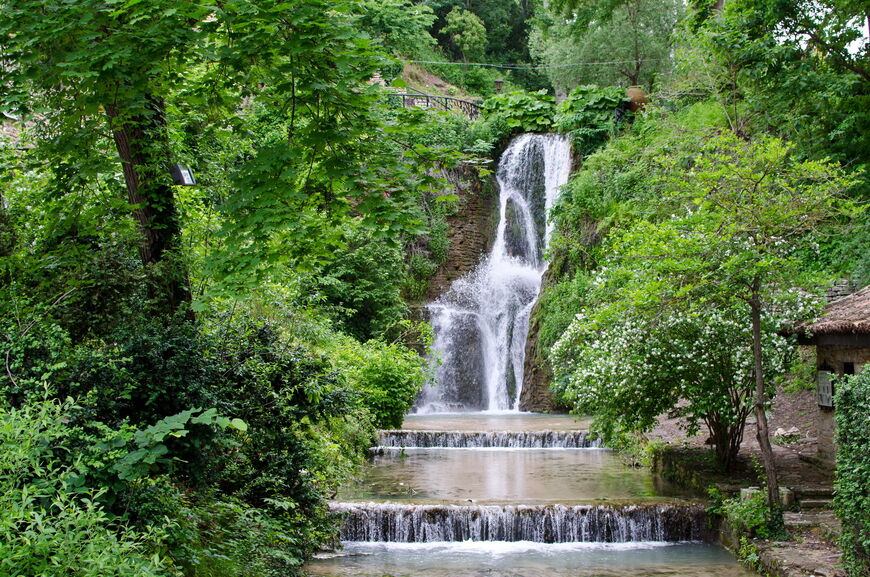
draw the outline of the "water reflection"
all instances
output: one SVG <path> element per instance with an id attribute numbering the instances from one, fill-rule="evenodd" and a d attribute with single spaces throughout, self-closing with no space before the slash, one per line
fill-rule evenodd
<path id="1" fill-rule="evenodd" d="M 691 496 L 653 475 L 647 469 L 626 467 L 611 451 L 596 449 L 550 450 L 484 449 L 406 449 L 389 451 L 375 458 L 371 465 L 366 467 L 360 479 L 339 495 L 339 500 L 363 500 L 432 503 L 445 502 L 461 504 L 471 502 L 478 503 L 569 504 L 573 503 L 628 500 L 632 501 Z"/>

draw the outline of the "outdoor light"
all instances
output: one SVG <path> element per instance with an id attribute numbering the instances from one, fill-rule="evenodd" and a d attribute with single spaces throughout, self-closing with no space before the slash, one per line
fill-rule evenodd
<path id="1" fill-rule="evenodd" d="M 178 163 L 173 163 L 170 167 L 169 171 L 175 185 L 184 186 L 194 186 L 196 183 L 193 173 L 190 167 L 186 165 Z"/>
<path id="2" fill-rule="evenodd" d="M 496 93 L 500 93 L 502 90 L 504 82 L 504 79 L 500 78 L 494 80 L 495 88 Z"/>

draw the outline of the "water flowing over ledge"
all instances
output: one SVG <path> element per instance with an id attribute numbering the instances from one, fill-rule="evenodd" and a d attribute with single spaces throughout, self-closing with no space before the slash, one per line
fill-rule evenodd
<path id="1" fill-rule="evenodd" d="M 589 542 L 667 542 L 702 541 L 708 538 L 706 513 L 702 505 L 638 505 L 616 506 L 582 505 L 574 506 L 552 505 L 544 506 L 408 505 L 392 503 L 333 503 L 330 509 L 345 518 L 339 538 L 344 541 L 421 543 L 432 542 L 489 541 L 556 543 Z"/>
<path id="2" fill-rule="evenodd" d="M 546 265 L 544 256 L 551 232 L 548 215 L 557 198 L 560 187 L 568 181 L 571 164 L 570 141 L 560 134 L 524 134 L 514 139 L 502 155 L 496 174 L 500 192 L 500 217 L 492 251 L 472 272 L 454 282 L 449 290 L 428 307 L 435 336 L 433 347 L 441 361 L 436 368 L 436 384 L 424 390 L 416 405 L 416 413 L 430 413 L 461 411 L 517 411 L 523 384 L 525 351 L 530 315 L 538 295 Z"/>
<path id="3" fill-rule="evenodd" d="M 505 448 L 568 449 L 601 447 L 600 438 L 590 439 L 587 431 L 520 431 L 498 432 L 474 431 L 431 431 L 409 430 L 385 430 L 379 432 L 379 447 L 401 448 Z"/>

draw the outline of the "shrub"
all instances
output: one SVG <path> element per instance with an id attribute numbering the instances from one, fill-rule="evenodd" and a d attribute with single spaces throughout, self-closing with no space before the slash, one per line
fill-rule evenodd
<path id="1" fill-rule="evenodd" d="M 531 93 L 519 91 L 489 97 L 484 104 L 484 111 L 487 116 L 500 116 L 509 128 L 521 132 L 547 132 L 552 129 L 555 110 L 555 98 L 544 90 Z"/>
<path id="2" fill-rule="evenodd" d="M 625 109 L 625 99 L 621 89 L 617 87 L 600 88 L 594 85 L 585 85 L 573 89 L 565 100 L 558 105 L 554 122 L 557 130 L 571 134 L 576 149 L 585 157 L 606 143 L 615 132 L 618 123 L 616 113 L 617 108 Z"/>
<path id="3" fill-rule="evenodd" d="M 382 336 L 384 332 L 406 315 L 407 308 L 402 299 L 400 288 L 405 272 L 401 248 L 355 232 L 351 236 L 347 250 L 337 253 L 334 259 L 323 267 L 310 281 L 311 288 L 323 296 L 330 310 L 330 315 L 342 330 L 362 341 Z"/>
<path id="4" fill-rule="evenodd" d="M 855 577 L 865 577 L 870 575 L 870 370 L 865 369 L 860 375 L 837 382 L 835 398 L 838 448 L 837 457 L 834 508 L 842 523 L 841 545 L 843 552 L 843 562 L 849 574 Z"/>
<path id="5" fill-rule="evenodd" d="M 428 362 L 416 352 L 398 343 L 389 343 L 373 340 L 360 344 L 350 339 L 342 339 L 337 351 L 336 365 L 347 377 L 351 385 L 362 393 L 362 402 L 371 411 L 374 425 L 379 428 L 400 428 L 404 415 L 411 407 L 427 378 Z"/>
<path id="6" fill-rule="evenodd" d="M 0 410 L 0 574 L 21 576 L 140 577 L 165 574 L 159 557 L 146 557 L 143 552 L 143 539 L 137 533 L 118 524 L 116 519 L 99 504 L 102 490 L 76 486 L 75 463 L 63 462 L 69 458 L 68 437 L 68 415 L 74 408 L 71 402 L 45 400 L 31 403 L 19 409 L 5 407 Z"/>
<path id="7" fill-rule="evenodd" d="M 215 462 L 219 485 L 225 493 L 234 494 L 251 504 L 259 506 L 276 499 L 291 501 L 302 511 L 310 511 L 314 517 L 324 499 L 347 474 L 351 463 L 359 459 L 353 448 L 345 446 L 333 423 L 334 419 L 359 417 L 358 394 L 345 385 L 341 376 L 329 366 L 327 359 L 306 346 L 284 340 L 275 326 L 245 319 L 228 319 L 209 328 L 208 337 L 212 341 L 222 375 L 214 384 L 219 400 L 218 411 L 241 419 L 249 426 L 238 452 L 228 456 L 228 463 Z M 337 445 L 340 449 L 333 459 L 324 457 Z"/>
<path id="8" fill-rule="evenodd" d="M 28 411 L 45 397 L 58 399 L 75 392 L 82 399 L 78 406 L 62 413 L 63 422 L 47 442 L 42 472 L 59 479 L 56 485 L 39 484 L 36 490 L 5 491 L 0 498 L 0 526 L 0 539 L 12 549 L 4 556 L 15 559 L 22 542 L 3 540 L 3 528 L 29 527 L 27 519 L 34 517 L 31 541 L 51 545 L 61 532 L 48 533 L 47 526 L 64 527 L 63 532 L 81 531 L 68 539 L 89 540 L 111 553 L 130 550 L 130 563 L 140 549 L 161 552 L 191 575 L 291 574 L 321 543 L 332 540 L 335 527 L 325 504 L 363 458 L 374 433 L 363 398 L 378 398 L 375 381 L 358 391 L 315 350 L 282 334 L 276 326 L 241 315 L 202 319 L 197 323 L 174 317 L 147 319 L 75 345 L 65 330 L 36 308 L 1 320 L 10 374 L 0 385 L 0 391 L 15 411 Z M 113 514 L 149 534 L 148 542 L 135 538 L 127 544 Z M 2 466 L 11 456 L 0 454 L 0 491 L 22 466 Z M 390 373 L 388 362 L 383 383 L 391 383 L 393 394 L 407 364 Z M 108 566 L 94 574 L 128 574 Z M 370 366 L 362 365 L 364 380 L 378 372 Z M 3 443 L 2 450 L 22 444 L 18 438 Z M 407 358 L 396 345 L 400 359 L 420 357 L 406 349 Z M 245 535 L 246 527 L 257 527 L 258 535 Z M 37 520 L 29 509 L 42 506 Z M 23 501 L 24 513 L 12 506 Z"/>
<path id="9" fill-rule="evenodd" d="M 767 538 L 771 536 L 766 495 L 763 491 L 759 490 L 745 499 L 739 498 L 727 499 L 722 503 L 721 510 L 725 518 L 729 520 L 737 530 L 754 538 Z"/>

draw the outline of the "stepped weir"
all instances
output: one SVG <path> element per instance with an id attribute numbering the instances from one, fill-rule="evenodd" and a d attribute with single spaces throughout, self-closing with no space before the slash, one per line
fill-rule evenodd
<path id="1" fill-rule="evenodd" d="M 544 257 L 551 230 L 546 218 L 570 170 L 570 143 L 558 135 L 524 135 L 515 139 L 503 154 L 497 173 L 500 190 L 500 220 L 492 251 L 468 277 L 460 279 L 429 307 L 441 362 L 436 371 L 436 385 L 424 391 L 400 430 L 381 430 L 371 460 L 358 480 L 344 490 L 330 507 L 338 522 L 343 549 L 307 564 L 306 573 L 326 577 L 402 575 L 412 577 L 602 577 L 668 576 L 695 577 L 750 577 L 723 548 L 711 544 L 704 505 L 646 470 L 628 467 L 569 417 L 519 414 L 526 334 L 546 263 Z"/>
<path id="2" fill-rule="evenodd" d="M 706 538 L 706 513 L 701 505 L 631 505 L 622 507 L 589 505 L 505 506 L 411 505 L 391 503 L 336 503 L 331 508 L 344 518 L 341 539 L 348 541 L 374 541 L 410 543 L 472 541 L 529 541 L 539 543 L 682 541 L 699 541 Z"/>
<path id="3" fill-rule="evenodd" d="M 379 448 L 506 448 L 529 449 L 560 449 L 597 448 L 601 446 L 600 438 L 590 436 L 586 431 L 508 431 L 498 432 L 476 431 L 428 431 L 406 430 L 386 430 L 379 432 Z"/>

